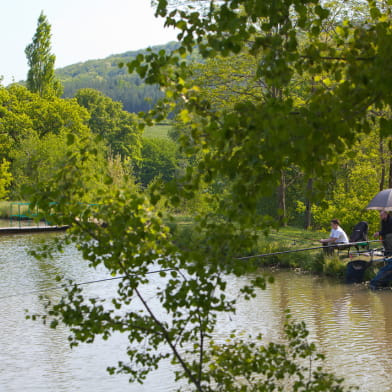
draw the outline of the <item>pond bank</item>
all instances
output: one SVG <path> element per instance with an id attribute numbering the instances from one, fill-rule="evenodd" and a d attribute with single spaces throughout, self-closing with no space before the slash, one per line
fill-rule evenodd
<path id="1" fill-rule="evenodd" d="M 287 227 L 277 231 L 272 231 L 265 235 L 262 232 L 258 233 L 258 240 L 252 250 L 248 250 L 245 254 L 238 255 L 237 259 L 242 262 L 251 263 L 259 267 L 271 267 L 281 269 L 286 269 L 310 273 L 314 275 L 331 277 L 340 282 L 344 282 L 348 263 L 357 259 L 361 259 L 367 262 L 371 260 L 370 254 L 365 252 L 358 254 L 350 253 L 346 250 L 335 251 L 332 256 L 326 255 L 323 251 L 323 247 L 317 240 L 325 237 L 326 233 L 322 232 L 306 230 L 292 227 Z M 186 250 L 193 241 L 200 243 L 199 249 L 209 249 L 203 244 L 209 239 L 204 239 L 195 228 L 192 222 L 188 220 L 183 224 L 179 218 L 179 221 L 173 225 L 172 230 L 175 236 L 177 245 Z M 366 270 L 365 276 L 365 280 L 369 280 L 376 275 L 379 266 L 376 263 Z"/>

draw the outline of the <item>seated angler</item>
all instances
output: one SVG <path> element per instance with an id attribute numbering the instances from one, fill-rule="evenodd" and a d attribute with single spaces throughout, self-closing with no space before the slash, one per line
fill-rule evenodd
<path id="1" fill-rule="evenodd" d="M 348 238 L 344 230 L 340 227 L 340 223 L 338 219 L 332 219 L 331 222 L 331 230 L 330 235 L 329 237 L 325 239 L 321 239 L 319 242 L 324 246 L 324 252 L 329 255 L 333 253 L 333 249 L 337 247 L 333 245 L 344 244 L 350 243 L 349 242 Z"/>

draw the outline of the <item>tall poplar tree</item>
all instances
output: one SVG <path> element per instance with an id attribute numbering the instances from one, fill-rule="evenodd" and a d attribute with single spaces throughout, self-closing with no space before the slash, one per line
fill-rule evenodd
<path id="1" fill-rule="evenodd" d="M 41 96 L 50 95 L 54 94 L 60 96 L 62 92 L 62 87 L 60 82 L 55 77 L 54 69 L 55 57 L 51 52 L 51 26 L 43 12 L 41 12 L 38 21 L 36 32 L 31 43 L 26 47 L 25 51 L 30 69 L 29 69 L 27 77 L 27 86 L 30 91 L 37 93 Z"/>

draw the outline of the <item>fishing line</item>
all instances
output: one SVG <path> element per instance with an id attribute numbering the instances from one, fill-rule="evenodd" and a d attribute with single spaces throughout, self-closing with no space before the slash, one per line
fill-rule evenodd
<path id="1" fill-rule="evenodd" d="M 54 290 L 58 290 L 63 289 L 67 287 L 71 287 L 71 285 L 65 285 L 67 286 L 62 285 L 64 286 L 55 286 L 44 289 L 35 290 L 26 292 L 13 294 L 6 296 L 2 296 L 1 295 L 0 300 L 14 297 L 23 296 L 34 294 L 41 293 Z M 115 277 L 114 277 L 96 280 L 77 283 L 74 284 L 77 286 L 79 286 L 92 284 L 115 280 L 122 279 L 126 277 L 126 275 Z M 170 271 L 172 271 L 175 269 L 169 268 L 168 269 L 164 269 L 160 270 L 152 271 L 147 272 L 146 274 L 152 274 Z M 141 275 L 139 274 L 131 274 L 132 276 L 135 275 Z"/>

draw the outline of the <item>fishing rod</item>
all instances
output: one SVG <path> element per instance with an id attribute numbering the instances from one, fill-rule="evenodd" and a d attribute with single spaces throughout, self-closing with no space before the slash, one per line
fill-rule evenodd
<path id="1" fill-rule="evenodd" d="M 392 258 L 390 257 L 383 257 L 385 258 L 375 259 L 371 260 L 371 262 L 386 262 L 388 263 L 392 262 Z"/>
<path id="2" fill-rule="evenodd" d="M 310 250 L 322 249 L 331 248 L 339 248 L 343 249 L 347 247 L 364 244 L 365 243 L 376 242 L 380 242 L 380 240 L 373 240 L 371 241 L 362 241 L 349 243 L 328 245 L 306 248 L 291 250 L 282 251 L 262 254 L 247 256 L 236 258 L 238 260 L 243 260 L 252 258 L 263 257 L 282 254 L 293 253 Z"/>

